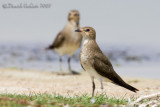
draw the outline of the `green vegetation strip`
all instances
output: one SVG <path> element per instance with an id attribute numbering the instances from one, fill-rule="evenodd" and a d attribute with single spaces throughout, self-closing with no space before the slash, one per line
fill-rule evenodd
<path id="1" fill-rule="evenodd" d="M 110 106 L 117 105 L 127 105 L 127 100 L 123 98 L 118 99 L 114 97 L 111 98 L 109 97 L 105 94 L 97 95 L 93 97 L 88 96 L 90 95 L 85 94 L 81 96 L 64 96 L 57 94 L 52 94 L 54 95 L 48 94 L 35 94 L 29 95 L 5 94 L 0 94 L 0 107 L 78 107 L 86 107 L 84 106 L 96 107 L 102 105 L 106 105 Z"/>

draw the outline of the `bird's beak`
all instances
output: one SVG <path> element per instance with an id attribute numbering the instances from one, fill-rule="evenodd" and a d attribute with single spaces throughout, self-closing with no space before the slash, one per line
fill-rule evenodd
<path id="1" fill-rule="evenodd" d="M 74 31 L 76 32 L 83 32 L 79 29 L 78 29 L 76 30 Z"/>

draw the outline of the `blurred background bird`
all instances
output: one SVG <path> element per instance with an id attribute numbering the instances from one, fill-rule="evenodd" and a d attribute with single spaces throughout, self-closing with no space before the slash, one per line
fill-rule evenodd
<path id="1" fill-rule="evenodd" d="M 80 46 L 81 45 L 82 37 L 80 33 L 75 32 L 75 29 L 77 29 L 81 26 L 79 26 L 80 15 L 78 10 L 71 10 L 68 15 L 68 21 L 64 28 L 59 32 L 54 41 L 50 46 L 46 48 L 47 50 L 50 49 L 55 51 L 59 54 L 60 70 L 62 73 L 62 56 L 64 55 L 68 55 L 68 68 L 70 73 L 73 74 L 79 74 L 76 72 L 71 70 L 71 67 L 70 62 L 71 58 L 73 55 L 77 50 Z"/>

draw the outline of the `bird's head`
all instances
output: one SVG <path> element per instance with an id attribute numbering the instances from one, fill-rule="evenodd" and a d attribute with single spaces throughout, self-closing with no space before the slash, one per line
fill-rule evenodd
<path id="1" fill-rule="evenodd" d="M 73 21 L 77 23 L 79 23 L 80 15 L 78 10 L 71 10 L 68 15 L 68 19 L 69 21 Z"/>
<path id="2" fill-rule="evenodd" d="M 96 38 L 96 30 L 95 32 L 94 28 L 90 27 L 85 27 L 75 30 L 75 32 L 80 32 L 81 34 L 84 38 L 85 39 L 91 39 L 95 40 Z"/>

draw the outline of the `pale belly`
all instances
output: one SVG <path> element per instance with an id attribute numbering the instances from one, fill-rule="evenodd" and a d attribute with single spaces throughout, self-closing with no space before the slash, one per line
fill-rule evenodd
<path id="1" fill-rule="evenodd" d="M 86 71 L 87 72 L 88 72 L 90 76 L 95 78 L 99 80 L 101 80 L 105 82 L 111 82 L 111 80 L 107 79 L 109 78 L 104 77 L 99 74 L 98 74 L 96 70 L 90 67 L 87 67 L 87 63 L 86 65 L 82 64 L 84 68 Z"/>
<path id="2" fill-rule="evenodd" d="M 57 48 L 54 50 L 62 56 L 63 55 L 67 55 L 72 56 L 76 51 L 79 47 L 79 45 L 63 45 L 62 47 L 58 48 Z"/>

